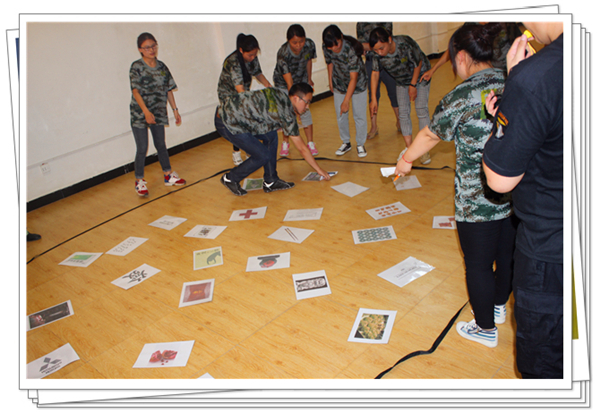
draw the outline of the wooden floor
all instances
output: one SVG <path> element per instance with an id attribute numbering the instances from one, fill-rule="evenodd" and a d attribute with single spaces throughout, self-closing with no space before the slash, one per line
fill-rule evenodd
<path id="1" fill-rule="evenodd" d="M 232 166 L 231 145 L 222 138 L 171 157 L 171 164 L 189 184 L 180 188 L 164 187 L 158 162 L 145 168 L 151 196 L 144 200 L 135 194 L 133 172 L 27 214 L 27 229 L 44 237 L 27 245 L 27 315 L 70 299 L 75 315 L 27 332 L 27 363 L 69 342 L 81 359 L 50 375 L 47 379 L 140 378 L 198 378 L 207 372 L 216 379 L 239 378 L 351 378 L 372 379 L 411 351 L 428 350 L 456 312 L 468 301 L 462 256 L 455 230 L 432 230 L 433 216 L 453 214 L 453 170 L 414 170 L 422 188 L 396 191 L 390 178 L 383 178 L 378 168 L 393 164 L 405 144 L 395 125 L 388 98 L 382 93 L 378 136 L 365 144 L 369 156 L 359 160 L 354 149 L 340 158 L 333 153 L 340 144 L 331 97 L 311 105 L 319 156 L 332 160 L 318 160 L 324 169 L 340 173 L 329 182 L 304 182 L 300 180 L 312 169 L 304 161 L 283 159 L 278 162 L 279 176 L 297 184 L 292 190 L 267 194 L 255 190 L 237 198 L 220 184 L 219 176 L 202 180 Z M 411 358 L 395 367 L 385 378 L 394 379 L 438 378 L 443 379 L 517 379 L 514 355 L 515 324 L 509 304 L 509 320 L 499 327 L 499 344 L 494 350 L 460 338 L 453 327 L 433 354 Z M 381 346 L 347 341 L 359 308 L 398 311 L 389 343 Z M 196 341 L 186 367 L 141 369 L 132 367 L 145 343 Z M 376 275 L 412 255 L 436 268 L 401 289 Z M 331 295 L 296 301 L 291 275 L 325 269 L 332 291 Z M 125 257 L 104 254 L 87 269 L 58 265 L 74 252 L 106 252 L 130 236 L 150 239 Z M 178 308 L 183 282 L 215 278 L 213 302 Z M 291 251 L 291 268 L 261 272 L 245 272 L 247 257 Z M 399 239 L 359 245 L 353 244 L 352 230 L 378 227 L 392 225 Z M 113 285 L 112 281 L 145 263 L 162 271 L 127 291 Z M 448 64 L 437 72 L 431 86 L 430 109 L 457 83 Z M 191 252 L 221 245 L 224 265 L 193 271 Z M 274 240 L 267 237 L 283 225 L 315 230 L 301 245 Z M 432 150 L 431 169 L 455 165 L 454 144 L 442 142 Z M 376 221 L 365 210 L 399 201 L 412 212 Z M 287 210 L 323 207 L 321 220 L 282 223 Z M 214 241 L 183 236 L 197 224 L 228 226 Z M 236 222 L 227 221 L 233 210 L 267 206 L 266 219 Z M 165 215 L 187 218 L 183 224 L 169 231 L 147 225 Z M 370 188 L 352 199 L 330 188 L 348 181 Z M 457 320 L 473 319 L 467 304 Z M 292 147 L 291 159 L 301 158 Z M 262 177 L 260 170 L 251 177 Z"/>

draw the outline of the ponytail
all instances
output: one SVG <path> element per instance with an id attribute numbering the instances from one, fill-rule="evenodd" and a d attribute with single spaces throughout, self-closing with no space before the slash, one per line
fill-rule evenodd
<path id="1" fill-rule="evenodd" d="M 260 50 L 258 42 L 256 38 L 252 35 L 246 35 L 241 33 L 237 36 L 236 43 L 236 55 L 241 67 L 242 71 L 243 79 L 244 83 L 248 83 L 252 81 L 252 77 L 248 71 L 245 60 L 243 58 L 242 52 L 240 52 L 240 48 L 244 52 L 249 52 L 256 49 Z"/>
<path id="2" fill-rule="evenodd" d="M 483 25 L 477 24 L 466 24 L 459 28 L 452 36 L 449 42 L 448 48 L 454 72 L 456 73 L 456 64 L 455 60 L 458 53 L 463 50 L 468 53 L 475 63 L 487 62 L 491 62 L 494 56 L 493 49 L 495 39 L 502 29 L 502 23 L 488 23 Z"/>
<path id="3" fill-rule="evenodd" d="M 351 46 L 354 50 L 358 57 L 363 55 L 364 49 L 362 44 L 358 40 L 351 36 L 344 35 L 341 31 L 338 26 L 334 25 L 330 25 L 324 29 L 322 37 L 323 38 L 323 42 L 326 48 L 330 48 L 335 46 L 338 41 L 346 40 Z"/>

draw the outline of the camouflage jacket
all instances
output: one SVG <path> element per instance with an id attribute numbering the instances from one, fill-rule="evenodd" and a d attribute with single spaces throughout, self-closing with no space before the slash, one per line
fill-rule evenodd
<path id="1" fill-rule="evenodd" d="M 290 50 L 288 42 L 284 43 L 280 48 L 277 54 L 277 62 L 273 74 L 274 86 L 287 89 L 287 84 L 283 77 L 284 74 L 291 73 L 292 77 L 292 85 L 301 82 L 308 82 L 308 78 L 307 65 L 309 61 L 317 57 L 315 44 L 311 39 L 307 38 L 305 44 L 300 53 L 296 55 Z"/>
<path id="2" fill-rule="evenodd" d="M 393 23 L 389 22 L 382 22 L 370 23 L 360 22 L 356 24 L 357 38 L 361 43 L 369 43 L 369 37 L 372 30 L 378 27 L 382 27 L 386 29 L 390 35 L 393 35 Z"/>
<path id="3" fill-rule="evenodd" d="M 324 44 L 322 48 L 324 54 L 326 65 L 333 64 L 332 78 L 332 82 L 334 90 L 339 93 L 345 94 L 350 81 L 350 72 L 358 72 L 357 84 L 354 93 L 355 94 L 364 92 L 367 88 L 367 79 L 365 67 L 362 56 L 358 56 L 348 41 L 343 40 L 343 45 L 340 53 L 335 53 L 327 49 Z"/>
<path id="4" fill-rule="evenodd" d="M 244 82 L 243 78 L 242 69 L 236 52 L 233 52 L 224 60 L 222 69 L 218 83 L 217 90 L 219 102 L 221 102 L 228 96 L 237 93 L 235 87 L 238 85 L 243 85 L 245 90 L 250 90 L 251 84 L 251 80 L 248 82 Z M 246 67 L 251 76 L 257 76 L 262 73 L 258 57 L 256 57 L 251 63 L 245 63 Z"/>
<path id="5" fill-rule="evenodd" d="M 422 60 L 423 63 L 420 70 L 419 78 L 432 67 L 429 60 L 414 40 L 408 36 L 400 35 L 391 37 L 397 46 L 394 52 L 382 57 L 374 53 L 373 56 L 373 71 L 380 71 L 383 67 L 395 80 L 397 85 L 403 86 L 407 86 L 411 84 L 414 70 Z M 424 84 L 429 84 L 427 80 Z"/>
<path id="6" fill-rule="evenodd" d="M 154 68 L 149 66 L 141 59 L 132 62 L 129 73 L 131 89 L 137 89 L 149 111 L 154 115 L 157 125 L 168 125 L 167 102 L 167 93 L 177 87 L 173 78 L 169 70 L 165 64 L 157 60 L 157 64 Z M 131 127 L 144 128 L 148 127 L 145 116 L 132 94 L 130 106 Z"/>
<path id="7" fill-rule="evenodd" d="M 509 195 L 502 195 L 493 191 L 488 187 L 482 167 L 482 157 L 485 144 L 490 134 L 493 124 L 485 108 L 485 97 L 491 89 L 498 93 L 502 93 L 505 79 L 503 73 L 500 69 L 490 68 L 475 73 L 445 96 L 436 108 L 429 126 L 430 130 L 443 140 L 448 141 L 454 140 L 456 156 L 455 193 L 455 216 L 457 221 L 468 222 L 483 222 L 503 219 L 513 214 Z"/>

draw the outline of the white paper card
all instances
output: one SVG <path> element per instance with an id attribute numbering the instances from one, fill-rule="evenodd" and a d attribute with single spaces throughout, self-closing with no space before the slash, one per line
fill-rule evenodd
<path id="1" fill-rule="evenodd" d="M 212 248 L 196 251 L 193 252 L 193 269 L 195 270 L 207 268 L 215 266 L 223 265 L 223 256 L 222 249 L 219 245 L 219 247 Z"/>
<path id="2" fill-rule="evenodd" d="M 125 256 L 143 243 L 149 239 L 146 238 L 130 237 L 107 252 L 105 253 L 107 254 L 119 256 Z"/>
<path id="3" fill-rule="evenodd" d="M 79 267 L 87 267 L 102 255 L 102 253 L 77 252 L 76 252 L 63 261 L 58 264 L 61 265 L 72 266 Z"/>
<path id="4" fill-rule="evenodd" d="M 341 193 L 350 197 L 353 197 L 369 189 L 368 187 L 364 187 L 351 182 L 347 182 L 340 185 L 331 186 L 331 188 Z"/>
<path id="5" fill-rule="evenodd" d="M 295 292 L 297 300 L 327 295 L 331 294 L 330 286 L 324 269 L 319 271 L 310 272 L 292 275 L 293 279 Z"/>
<path id="6" fill-rule="evenodd" d="M 206 373 L 204 374 L 198 378 L 196 379 L 214 379 L 214 377 L 208 373 Z"/>
<path id="7" fill-rule="evenodd" d="M 179 307 L 184 307 L 198 304 L 212 301 L 214 288 L 214 279 L 208 279 L 210 280 L 205 280 L 189 282 L 184 282 L 180 299 Z"/>
<path id="8" fill-rule="evenodd" d="M 455 217 L 453 216 L 434 216 L 433 219 L 433 223 L 432 227 L 435 229 L 456 229 L 456 224 Z"/>
<path id="9" fill-rule="evenodd" d="M 391 311 L 361 308 L 356 318 L 348 341 L 361 343 L 388 344 L 397 311 Z"/>
<path id="10" fill-rule="evenodd" d="M 410 257 L 377 275 L 399 287 L 403 287 L 414 280 L 435 269 L 436 268 L 423 262 L 413 257 Z"/>
<path id="11" fill-rule="evenodd" d="M 387 177 L 388 177 L 395 174 L 395 167 L 383 167 L 381 168 L 380 168 L 382 176 Z"/>
<path id="12" fill-rule="evenodd" d="M 77 354 L 69 343 L 67 343 L 61 347 L 27 364 L 27 379 L 41 379 L 61 369 L 71 363 L 80 359 Z"/>
<path id="13" fill-rule="evenodd" d="M 152 368 L 175 367 L 185 367 L 189 358 L 195 342 L 196 341 L 188 341 L 160 343 L 145 344 L 136 361 L 132 368 Z"/>
<path id="14" fill-rule="evenodd" d="M 264 179 L 262 178 L 247 178 L 243 181 L 242 188 L 245 190 L 249 191 L 262 189 L 263 187 L 263 183 Z"/>
<path id="15" fill-rule="evenodd" d="M 167 230 L 171 230 L 187 220 L 186 218 L 175 217 L 166 215 L 148 225 Z"/>
<path id="16" fill-rule="evenodd" d="M 301 180 L 306 181 L 319 181 L 323 180 L 323 177 L 316 172 L 314 171 L 309 173 Z M 331 177 L 336 176 L 338 172 L 336 171 L 332 171 L 334 172 L 327 172 Z"/>
<path id="17" fill-rule="evenodd" d="M 373 242 L 389 240 L 396 239 L 396 235 L 392 226 L 386 226 L 384 227 L 358 230 L 352 231 L 352 233 L 355 244 L 369 243 Z"/>
<path id="18" fill-rule="evenodd" d="M 264 218 L 266 213 L 267 207 L 263 207 L 252 209 L 247 209 L 237 210 L 233 212 L 229 220 L 230 221 L 250 220 L 255 219 L 260 219 Z"/>
<path id="19" fill-rule="evenodd" d="M 395 203 L 367 210 L 366 212 L 372 217 L 376 220 L 379 220 L 384 218 L 406 213 L 410 212 L 410 210 L 400 202 L 395 202 Z"/>
<path id="20" fill-rule="evenodd" d="M 320 220 L 323 210 L 323 208 L 314 208 L 312 209 L 304 209 L 288 210 L 284 219 L 284 221 L 294 221 L 315 220 Z"/>
<path id="21" fill-rule="evenodd" d="M 144 264 L 139 267 L 126 274 L 111 282 L 113 284 L 126 290 L 127 290 L 136 285 L 151 277 L 161 271 L 146 264 Z"/>
<path id="22" fill-rule="evenodd" d="M 215 226 L 201 225 L 197 225 L 191 230 L 186 234 L 185 233 L 184 237 L 189 237 L 209 239 L 214 239 L 222 233 L 228 226 Z"/>
<path id="23" fill-rule="evenodd" d="M 305 229 L 282 226 L 267 238 L 278 240 L 296 243 L 300 244 L 309 236 L 315 231 L 313 230 Z"/>
<path id="24" fill-rule="evenodd" d="M 290 252 L 286 252 L 284 253 L 278 253 L 267 255 L 252 257 L 248 257 L 246 272 L 256 271 L 271 270 L 275 269 L 290 268 Z"/>
<path id="25" fill-rule="evenodd" d="M 420 188 L 421 186 L 416 176 L 412 175 L 408 176 L 400 177 L 394 182 L 393 182 L 395 186 L 397 191 L 411 189 Z"/>
<path id="26" fill-rule="evenodd" d="M 27 316 L 27 331 L 49 324 L 74 314 L 73 308 L 70 300 L 59 304 Z"/>

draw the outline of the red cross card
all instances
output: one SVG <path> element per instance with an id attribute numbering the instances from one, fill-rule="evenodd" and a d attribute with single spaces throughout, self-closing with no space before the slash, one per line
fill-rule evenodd
<path id="1" fill-rule="evenodd" d="M 250 220 L 253 219 L 260 219 L 264 218 L 266 213 L 267 207 L 263 207 L 252 209 L 247 209 L 237 210 L 233 212 L 229 220 L 230 221 Z"/>

